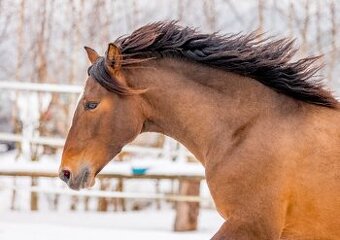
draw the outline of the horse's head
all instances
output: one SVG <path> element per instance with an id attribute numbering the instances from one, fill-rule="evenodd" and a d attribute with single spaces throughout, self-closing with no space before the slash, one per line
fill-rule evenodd
<path id="1" fill-rule="evenodd" d="M 142 130 L 144 119 L 142 111 L 141 102 L 140 91 L 129 88 L 120 69 L 121 59 L 120 50 L 113 44 L 110 43 L 105 57 L 100 57 L 95 50 L 85 47 L 89 59 L 92 64 L 88 71 L 88 77 L 86 81 L 84 92 L 80 97 L 66 141 L 63 152 L 61 165 L 59 171 L 60 178 L 67 183 L 70 188 L 77 189 L 93 186 L 96 174 L 117 154 L 118 154 L 123 146 L 133 140 Z"/>

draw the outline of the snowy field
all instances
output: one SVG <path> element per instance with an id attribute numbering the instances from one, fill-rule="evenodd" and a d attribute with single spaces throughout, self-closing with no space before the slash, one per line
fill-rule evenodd
<path id="1" fill-rule="evenodd" d="M 152 211 L 145 211 L 122 213 L 81 213 L 77 212 L 73 213 L 43 212 L 20 212 L 6 211 L 0 213 L 0 240 L 44 240 L 77 239 L 87 240 L 102 239 L 121 239 L 126 240 L 133 239 L 164 240 L 195 240 L 210 239 L 222 223 L 221 217 L 213 210 L 202 210 L 200 213 L 198 231 L 182 233 L 176 233 L 172 231 L 172 227 L 174 219 L 174 211 L 170 210 Z"/>

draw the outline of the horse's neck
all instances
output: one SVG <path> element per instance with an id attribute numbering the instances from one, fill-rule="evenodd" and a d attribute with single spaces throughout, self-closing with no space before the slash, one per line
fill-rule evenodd
<path id="1" fill-rule="evenodd" d="M 189 63 L 163 59 L 157 62 L 150 63 L 150 66 L 130 71 L 130 86 L 140 88 L 149 88 L 143 97 L 145 101 L 144 107 L 148 120 L 145 124 L 145 131 L 151 131 L 160 132 L 174 138 L 182 143 L 204 164 L 212 152 L 216 153 L 232 147 L 232 138 L 240 129 L 258 118 L 262 112 L 272 111 L 275 107 L 273 102 L 277 94 L 253 80 L 233 74 L 218 70 Z"/>

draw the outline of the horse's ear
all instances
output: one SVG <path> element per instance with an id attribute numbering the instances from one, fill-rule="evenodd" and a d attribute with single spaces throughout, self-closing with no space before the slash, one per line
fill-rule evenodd
<path id="1" fill-rule="evenodd" d="M 106 52 L 106 62 L 107 66 L 115 68 L 113 69 L 115 70 L 119 70 L 121 66 L 121 63 L 122 57 L 120 49 L 115 44 L 111 43 L 109 43 L 108 48 Z"/>
<path id="2" fill-rule="evenodd" d="M 84 48 L 86 51 L 89 59 L 92 65 L 99 57 L 99 54 L 93 49 L 89 47 L 85 46 L 84 47 Z"/>

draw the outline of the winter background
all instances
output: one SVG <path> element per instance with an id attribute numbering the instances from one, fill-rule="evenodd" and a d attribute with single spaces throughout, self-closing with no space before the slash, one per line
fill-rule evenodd
<path id="1" fill-rule="evenodd" d="M 111 178 L 98 181 L 93 189 L 80 194 L 68 190 L 58 178 L 6 177 L 7 172 L 32 172 L 53 174 L 57 171 L 63 142 L 71 120 L 78 95 L 86 76 L 86 70 L 89 64 L 83 46 L 90 46 L 103 55 L 108 43 L 140 26 L 155 21 L 176 19 L 183 25 L 196 27 L 206 32 L 216 32 L 231 33 L 256 31 L 271 36 L 295 38 L 299 51 L 296 58 L 312 55 L 323 55 L 319 63 L 325 66 L 320 73 L 324 78 L 325 84 L 334 91 L 335 95 L 340 96 L 340 53 L 339 18 L 340 2 L 333 0 L 243 0 L 92 0 L 0 0 L 0 192 L 0 240 L 70 239 L 76 237 L 83 239 L 105 238 L 126 239 L 209 239 L 223 221 L 214 208 L 205 181 L 201 181 L 199 197 L 200 201 L 198 223 L 194 231 L 173 231 L 179 203 L 161 198 L 167 194 L 178 194 L 180 182 L 176 180 L 145 180 L 135 179 L 123 180 Z M 105 168 L 104 172 L 131 174 L 131 168 L 142 165 L 149 167 L 147 174 L 204 176 L 204 170 L 182 146 L 173 140 L 157 134 L 144 134 L 127 148 Z M 122 193 L 129 197 L 123 198 L 101 197 L 98 193 Z"/>

